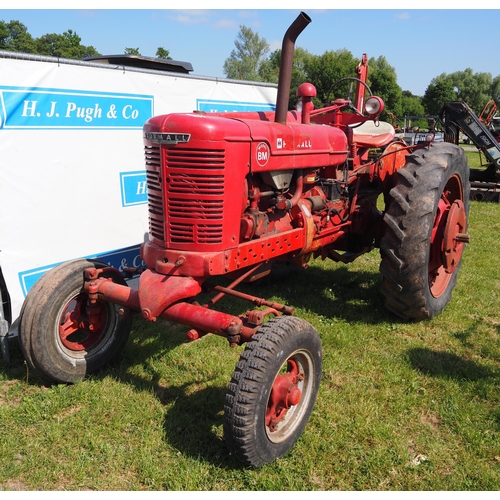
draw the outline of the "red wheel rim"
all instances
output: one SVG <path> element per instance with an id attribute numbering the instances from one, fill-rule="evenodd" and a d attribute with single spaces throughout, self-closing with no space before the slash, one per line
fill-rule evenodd
<path id="1" fill-rule="evenodd" d="M 459 238 L 466 231 L 467 219 L 464 202 L 462 198 L 462 181 L 456 174 L 449 179 L 440 197 L 432 231 L 428 277 L 431 294 L 435 297 L 439 297 L 445 292 L 453 274 L 459 264 L 465 243 Z"/>
<path id="2" fill-rule="evenodd" d="M 303 379 L 304 374 L 300 372 L 297 362 L 293 358 L 287 359 L 287 368 L 285 373 L 277 376 L 272 387 L 270 396 L 268 402 L 266 414 L 266 425 L 271 432 L 275 429 L 279 421 L 283 419 L 287 412 L 291 407 L 296 405 L 300 402 L 301 392 L 297 385 L 298 382 Z"/>
<path id="3" fill-rule="evenodd" d="M 88 350 L 98 342 L 105 328 L 107 321 L 107 313 L 106 308 L 99 305 L 93 306 L 91 315 L 88 314 L 87 305 L 88 296 L 84 294 L 79 294 L 69 301 L 63 310 L 60 317 L 59 328 L 59 337 L 62 345 L 66 348 L 72 351 L 84 351 Z"/>

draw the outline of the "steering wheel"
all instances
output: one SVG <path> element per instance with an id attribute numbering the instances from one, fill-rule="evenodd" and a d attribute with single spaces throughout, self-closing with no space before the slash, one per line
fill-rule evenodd
<path id="1" fill-rule="evenodd" d="M 364 82 L 358 78 L 352 77 L 345 77 L 338 80 L 332 84 L 328 92 L 327 99 L 327 105 L 331 104 L 330 103 L 330 97 L 334 88 L 338 86 L 341 82 L 348 81 L 359 83 L 363 85 L 368 92 L 370 97 L 373 95 L 371 90 L 369 86 Z M 364 113 L 356 109 L 351 100 L 352 82 L 347 97 L 349 105 L 349 109 L 350 108 L 357 113 L 362 115 Z"/>

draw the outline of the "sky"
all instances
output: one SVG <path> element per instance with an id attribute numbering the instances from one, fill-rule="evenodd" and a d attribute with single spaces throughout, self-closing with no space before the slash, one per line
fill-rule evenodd
<path id="1" fill-rule="evenodd" d="M 446 0 L 439 2 L 440 9 L 433 8 L 435 1 L 402 2 L 393 0 L 381 0 L 381 9 L 372 9 L 374 3 L 358 0 L 354 9 L 344 7 L 348 2 L 336 0 L 299 2 L 292 0 L 285 3 L 291 7 L 287 10 L 274 8 L 277 2 L 239 0 L 240 9 L 226 9 L 230 2 L 189 0 L 172 2 L 165 0 L 144 0 L 140 3 L 142 10 L 127 8 L 133 2 L 122 2 L 123 9 L 113 9 L 117 2 L 89 0 L 72 4 L 86 8 L 63 9 L 67 2 L 48 0 L 42 4 L 47 8 L 38 11 L 39 2 L 20 0 L 14 2 L 18 9 L 0 9 L 0 21 L 18 20 L 26 26 L 30 34 L 36 38 L 48 33 L 62 33 L 70 29 L 80 35 L 82 45 L 92 46 L 102 55 L 123 54 L 126 47 L 137 48 L 143 56 L 154 57 L 159 46 L 169 50 L 172 59 L 190 62 L 196 75 L 224 78 L 223 64 L 235 47 L 234 43 L 241 26 L 249 27 L 270 45 L 271 51 L 281 48 L 284 33 L 303 9 L 313 20 L 297 38 L 296 45 L 317 56 L 331 50 L 346 49 L 359 59 L 365 52 L 369 58 L 383 56 L 396 71 L 398 83 L 402 89 L 422 96 L 432 79 L 443 73 L 451 73 L 471 68 L 474 73 L 487 72 L 494 77 L 500 74 L 500 37 L 498 31 L 500 24 L 500 9 L 492 9 L 493 2 L 482 2 L 481 9 L 473 10 L 448 8 L 447 1 L 452 5 L 459 3 Z M 400 9 L 402 4 L 419 5 L 418 9 Z M 163 7 L 173 4 L 185 9 L 167 9 Z M 210 9 L 202 8 L 209 3 Z"/>

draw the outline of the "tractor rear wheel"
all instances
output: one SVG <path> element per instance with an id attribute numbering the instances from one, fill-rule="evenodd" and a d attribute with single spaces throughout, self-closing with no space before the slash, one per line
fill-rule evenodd
<path id="1" fill-rule="evenodd" d="M 87 305 L 88 296 L 83 291 L 85 269 L 94 267 L 100 269 L 107 267 L 107 264 L 94 260 L 81 259 L 67 262 L 50 270 L 38 280 L 30 290 L 24 302 L 20 318 L 19 331 L 19 340 L 22 351 L 29 366 L 50 382 L 71 383 L 84 378 L 88 374 L 96 372 L 114 359 L 124 347 L 130 333 L 132 318 L 118 312 L 118 307 L 112 303 L 99 302 L 92 306 L 93 324 L 89 321 Z M 102 277 L 107 277 L 122 285 L 126 285 L 126 281 L 116 273 L 104 273 Z"/>
<path id="2" fill-rule="evenodd" d="M 288 452 L 300 436 L 311 414 L 316 398 L 320 381 L 322 360 L 321 341 L 317 332 L 311 325 L 302 319 L 290 316 L 282 316 L 272 319 L 263 325 L 247 344 L 236 366 L 226 396 L 224 412 L 224 432 L 227 445 L 231 453 L 244 464 L 257 467 L 273 461 Z"/>
<path id="3" fill-rule="evenodd" d="M 383 276 L 382 290 L 387 308 L 404 319 L 421 320 L 430 318 L 440 313 L 451 299 L 461 264 L 462 253 L 468 238 L 466 234 L 470 192 L 469 171 L 467 160 L 462 149 L 450 143 L 433 143 L 427 148 L 419 149 L 408 155 L 406 165 L 396 173 L 396 183 L 390 192 L 390 201 L 384 217 L 384 234 L 381 241 L 381 262 L 380 269 Z"/>

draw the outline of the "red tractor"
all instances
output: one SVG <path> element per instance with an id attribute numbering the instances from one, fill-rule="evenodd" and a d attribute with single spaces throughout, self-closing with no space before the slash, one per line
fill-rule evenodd
<path id="1" fill-rule="evenodd" d="M 276 112 L 178 113 L 153 117 L 145 123 L 143 131 L 149 207 L 149 238 L 140 249 L 145 268 L 130 271 L 140 275 L 138 289 L 130 288 L 121 272 L 99 261 L 81 260 L 67 262 L 48 272 L 32 287 L 24 303 L 19 330 L 20 344 L 29 365 L 50 381 L 72 383 L 103 367 L 120 352 L 127 340 L 134 312 L 151 322 L 160 317 L 189 326 L 188 339 L 196 339 L 210 332 L 226 338 L 231 346 L 246 344 L 229 383 L 224 406 L 224 430 L 226 443 L 232 454 L 247 465 L 259 466 L 285 454 L 300 436 L 313 410 L 321 377 L 322 354 L 320 337 L 312 325 L 294 315 L 294 308 L 237 291 L 237 285 L 270 273 L 273 262 L 306 267 L 310 259 L 327 258 L 346 263 L 377 247 L 381 253 L 382 292 L 388 309 L 408 320 L 428 319 L 441 312 L 451 298 L 467 237 L 467 218 L 469 206 L 469 169 L 462 149 L 453 144 L 429 142 L 415 147 L 394 140 L 394 127 L 378 120 L 385 103 L 368 89 L 366 55 L 351 80 L 357 87 L 354 101 L 340 97 L 321 109 L 313 109 L 314 85 L 305 82 L 298 89 L 298 110 L 288 111 L 288 104 L 295 39 L 312 20 L 301 12 L 284 35 Z M 251 301 L 255 309 L 237 316 L 215 310 L 212 306 L 225 294 Z M 199 303 L 200 292 L 210 292 L 208 303 Z"/>

